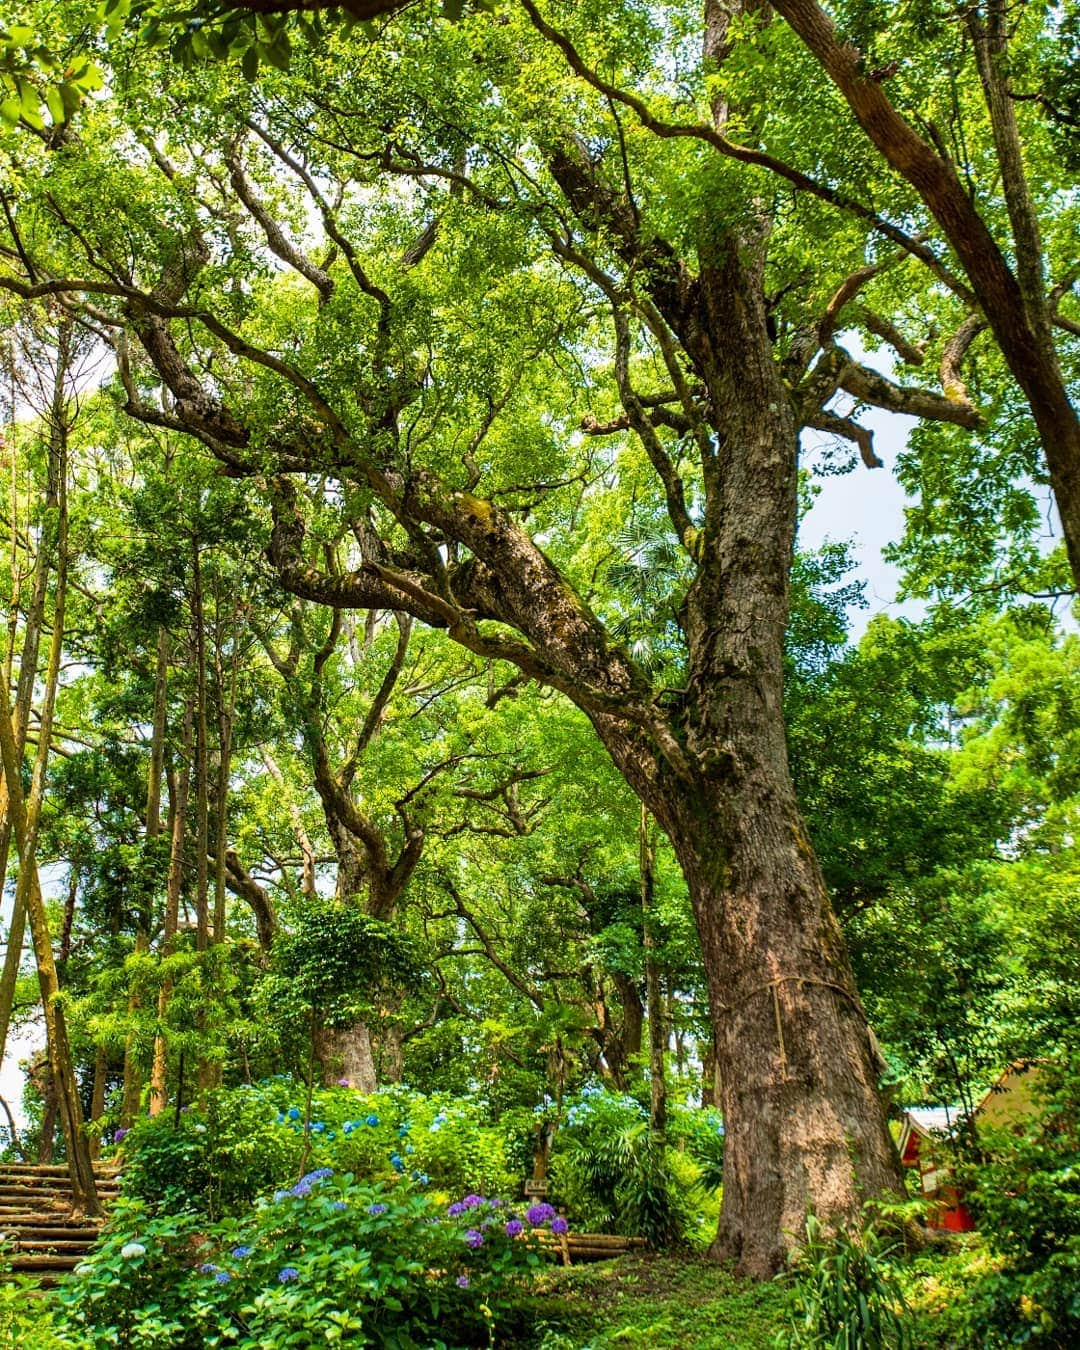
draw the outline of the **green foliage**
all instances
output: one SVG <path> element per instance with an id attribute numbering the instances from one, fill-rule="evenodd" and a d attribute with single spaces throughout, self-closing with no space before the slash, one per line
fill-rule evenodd
<path id="1" fill-rule="evenodd" d="M 48 1311 L 43 1310 L 41 1294 L 36 1280 L 29 1276 L 12 1274 L 7 1246 L 0 1240 L 0 1346 L 5 1350 L 59 1350 L 72 1342 L 61 1336 Z"/>
<path id="2" fill-rule="evenodd" d="M 341 1017 L 355 1019 L 357 1006 L 369 1005 L 380 986 L 398 987 L 418 978 L 419 970 L 416 953 L 401 931 L 364 913 L 358 906 L 332 901 L 308 901 L 302 909 L 295 932 L 279 937 L 275 944 L 275 965 L 282 975 L 285 987 L 279 990 L 275 985 L 272 997 L 282 996 L 286 1006 L 277 1005 L 278 1015 L 294 1016 L 297 1008 L 315 1009 L 332 1021 Z"/>
<path id="3" fill-rule="evenodd" d="M 204 1095 L 196 1105 L 139 1121 L 123 1141 L 124 1194 L 139 1199 L 157 1213 L 183 1207 L 219 1217 L 271 1190 L 282 1177 L 298 1173 L 305 1150 L 304 1109 L 306 1087 L 280 1077 L 256 1085 L 217 1089 Z M 481 1103 L 442 1096 L 428 1097 L 402 1089 L 365 1096 L 345 1087 L 315 1091 L 309 1133 L 311 1166 L 329 1166 L 370 1181 L 389 1181 L 404 1175 L 443 1194 L 469 1192 L 508 1193 L 519 1188 L 520 1176 L 508 1167 L 505 1125 L 488 1121 Z"/>
<path id="4" fill-rule="evenodd" d="M 980 1139 L 988 1154 L 986 1162 L 969 1169 L 970 1203 L 989 1247 L 1001 1258 L 999 1268 L 975 1285 L 965 1306 L 964 1326 L 974 1342 L 989 1347 L 1028 1344 L 1063 1350 L 1080 1340 L 1080 1062 L 1075 1051 L 1039 1066 L 1041 1109 L 1018 1128 Z"/>
<path id="5" fill-rule="evenodd" d="M 556 1133 L 550 1168 L 553 1199 L 566 1207 L 578 1227 L 644 1237 L 654 1249 L 685 1242 L 696 1236 L 700 1197 L 699 1172 L 675 1151 L 651 1137 L 647 1111 L 632 1097 L 589 1087 L 569 1102 L 564 1123 Z"/>
<path id="6" fill-rule="evenodd" d="M 316 1168 L 291 1188 L 212 1226 L 192 1216 L 150 1216 L 140 1202 L 123 1202 L 114 1213 L 106 1236 L 60 1297 L 70 1326 L 85 1334 L 87 1346 L 140 1345 L 198 1350 L 205 1346 L 234 1346 L 249 1350 L 310 1346 L 315 1336 L 339 1344 L 380 1346 L 396 1350 L 487 1344 L 498 1325 L 503 1301 L 542 1260 L 526 1223 L 516 1237 L 513 1211 L 498 1200 L 471 1195 L 449 1207 L 432 1196 L 411 1190 L 408 1184 L 362 1184 L 349 1175 Z"/>
<path id="7" fill-rule="evenodd" d="M 785 1278 L 793 1285 L 793 1307 L 789 1330 L 776 1339 L 777 1350 L 792 1346 L 818 1350 L 908 1350 L 911 1344 L 903 1293 L 895 1270 L 890 1262 L 891 1248 L 883 1247 L 871 1228 L 857 1234 L 827 1235 L 814 1215 L 807 1219 L 805 1244 Z"/>

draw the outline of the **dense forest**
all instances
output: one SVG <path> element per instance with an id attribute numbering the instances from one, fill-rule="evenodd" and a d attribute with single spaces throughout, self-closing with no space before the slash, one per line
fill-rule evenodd
<path id="1" fill-rule="evenodd" d="M 0 29 L 0 586 L 7 715 L 0 715 L 1 1147 L 0 1333 L 14 1346 L 611 1346 L 1072 1346 L 1080 1334 L 1080 636 L 1080 429 L 1078 425 L 1080 10 L 1065 6 L 793 0 L 601 5 L 523 0 L 200 0 L 31 3 Z M 799 526 L 840 475 L 858 476 L 867 519 L 889 474 L 906 494 L 903 527 L 886 546 L 904 608 L 873 604 L 845 533 L 811 548 Z M 35 1229 L 49 1204 L 70 1227 Z"/>

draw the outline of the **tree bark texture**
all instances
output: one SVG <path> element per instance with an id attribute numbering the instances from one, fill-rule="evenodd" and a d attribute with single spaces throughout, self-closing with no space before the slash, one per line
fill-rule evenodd
<path id="1" fill-rule="evenodd" d="M 320 1063 L 324 1086 L 331 1086 L 342 1080 L 360 1092 L 371 1093 L 376 1090 L 376 1074 L 369 1027 L 362 1021 L 346 1027 L 320 1027 L 316 1037 L 316 1053 Z"/>

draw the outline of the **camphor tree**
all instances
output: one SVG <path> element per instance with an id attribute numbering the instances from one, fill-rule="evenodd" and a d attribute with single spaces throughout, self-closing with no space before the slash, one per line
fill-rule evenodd
<path id="1" fill-rule="evenodd" d="M 809 118 L 824 126 L 843 112 L 830 87 L 798 82 L 808 58 L 791 34 L 754 7 L 642 8 L 572 7 L 573 41 L 527 4 L 449 24 L 423 6 L 407 9 L 372 38 L 332 33 L 248 90 L 227 66 L 165 71 L 114 46 L 110 102 L 84 109 L 76 128 L 39 138 L 8 136 L 9 208 L 0 284 L 28 298 L 51 293 L 100 329 L 121 354 L 128 412 L 151 425 L 190 433 L 270 506 L 269 556 L 286 590 L 334 608 L 407 612 L 481 656 L 562 693 L 584 712 L 621 773 L 668 836 L 688 884 L 700 936 L 727 1124 L 723 1208 L 714 1253 L 759 1276 L 775 1270 L 810 1209 L 833 1227 L 853 1221 L 864 1199 L 900 1188 L 899 1169 L 876 1089 L 878 1065 L 828 895 L 790 785 L 782 708 L 783 645 L 795 524 L 799 429 L 811 425 L 851 441 L 873 463 L 872 441 L 838 397 L 972 430 L 984 421 L 958 377 L 978 324 L 967 311 L 970 293 L 924 236 L 919 198 L 858 148 L 830 140 L 815 147 L 824 177 L 862 180 L 875 210 L 780 165 L 733 138 L 798 147 Z M 625 611 L 596 540 L 613 540 L 629 519 L 658 521 L 672 559 L 647 640 L 624 646 Z M 836 341 L 842 323 L 888 344 L 911 368 L 910 384 L 873 372 Z M 691 132 L 655 117 L 630 89 L 694 109 Z M 775 60 L 789 78 L 764 85 Z"/>

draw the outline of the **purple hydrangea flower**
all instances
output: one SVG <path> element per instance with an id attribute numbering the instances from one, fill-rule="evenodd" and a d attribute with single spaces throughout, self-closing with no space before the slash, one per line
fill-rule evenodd
<path id="1" fill-rule="evenodd" d="M 297 1281 L 299 1277 L 299 1272 L 297 1268 L 293 1267 L 285 1267 L 279 1272 L 278 1279 L 280 1283 L 285 1284 Z"/>
<path id="2" fill-rule="evenodd" d="M 458 1217 L 466 1212 L 466 1206 L 461 1202 L 453 1202 L 448 1208 L 447 1213 L 448 1217 Z"/>
<path id="3" fill-rule="evenodd" d="M 113 1143 L 120 1143 L 129 1132 L 128 1128 L 120 1127 L 114 1132 L 113 1139 Z"/>
<path id="4" fill-rule="evenodd" d="M 512 1218 L 505 1224 L 505 1231 L 507 1236 L 513 1238 L 519 1236 L 524 1230 L 524 1225 L 520 1219 L 516 1218 Z"/>
<path id="5" fill-rule="evenodd" d="M 547 1202 L 541 1202 L 530 1207 L 526 1212 L 526 1217 L 532 1226 L 538 1226 L 555 1218 L 556 1213 L 553 1207 Z"/>
<path id="6" fill-rule="evenodd" d="M 250 1255 L 253 1249 L 247 1245 L 241 1245 L 233 1248 L 231 1254 L 233 1258 L 238 1260 L 243 1259 Z"/>
<path id="7" fill-rule="evenodd" d="M 200 1274 L 207 1275 L 215 1274 L 219 1269 L 214 1263 L 202 1263 L 198 1269 Z"/>
<path id="8" fill-rule="evenodd" d="M 337 1085 L 341 1087 L 347 1088 L 351 1085 L 347 1078 L 341 1078 L 337 1080 Z"/>
<path id="9" fill-rule="evenodd" d="M 568 1223 L 566 1219 L 560 1216 L 557 1216 L 550 1221 L 551 1232 L 556 1235 L 562 1235 L 568 1233 Z"/>
<path id="10" fill-rule="evenodd" d="M 483 1197 L 475 1193 L 470 1193 L 464 1197 L 461 1203 L 465 1209 L 472 1209 L 482 1205 L 486 1202 Z"/>
<path id="11" fill-rule="evenodd" d="M 456 1281 L 457 1287 L 464 1289 L 469 1287 L 469 1276 L 462 1274 L 457 1277 Z"/>
<path id="12" fill-rule="evenodd" d="M 388 1206 L 383 1203 L 375 1203 L 368 1207 L 368 1214 L 376 1217 L 387 1212 Z"/>
<path id="13" fill-rule="evenodd" d="M 464 1235 L 464 1239 L 467 1246 L 474 1250 L 478 1249 L 483 1245 L 484 1239 L 483 1234 L 479 1231 L 475 1229 L 468 1229 Z"/>

